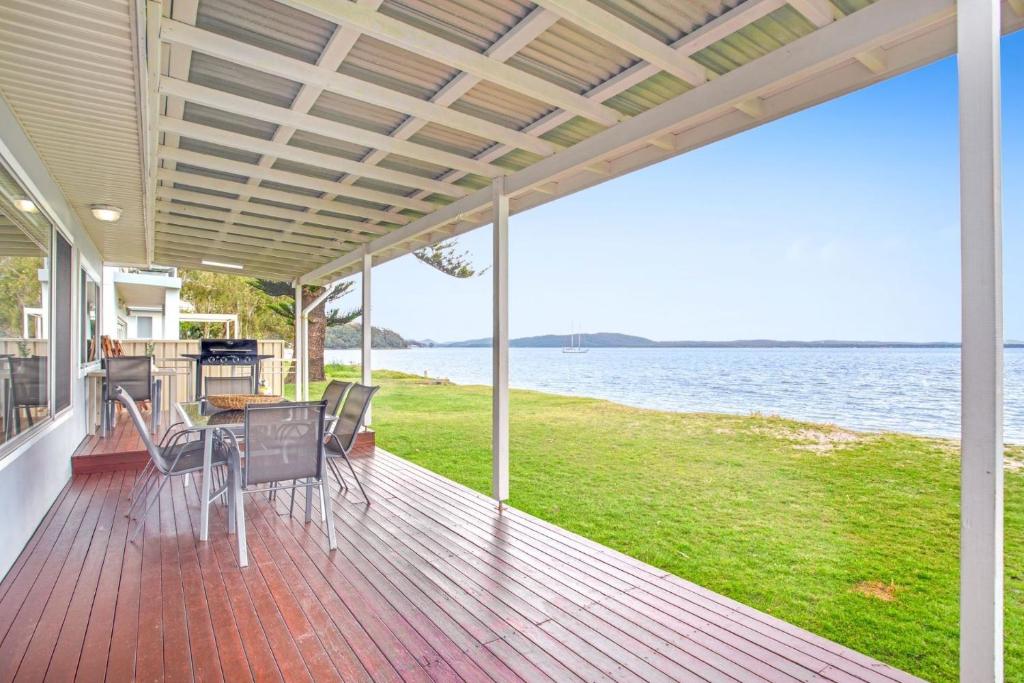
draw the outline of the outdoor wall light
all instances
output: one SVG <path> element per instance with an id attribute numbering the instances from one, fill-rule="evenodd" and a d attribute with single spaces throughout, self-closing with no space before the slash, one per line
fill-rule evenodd
<path id="1" fill-rule="evenodd" d="M 244 267 L 243 265 L 207 260 L 203 259 L 205 260 L 201 260 L 201 264 L 214 267 L 218 267 L 230 269 L 242 270 Z"/>
<path id="2" fill-rule="evenodd" d="M 119 220 L 123 211 L 118 207 L 110 205 L 95 204 L 90 207 L 92 215 L 98 220 L 105 222 L 115 222 Z"/>
<path id="3" fill-rule="evenodd" d="M 20 210 L 27 213 L 38 213 L 38 208 L 34 202 L 26 198 L 14 199 L 15 206 Z"/>

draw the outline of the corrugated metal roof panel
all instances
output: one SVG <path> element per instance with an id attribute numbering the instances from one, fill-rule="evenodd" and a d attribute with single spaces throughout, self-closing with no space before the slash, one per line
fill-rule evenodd
<path id="1" fill-rule="evenodd" d="M 743 0 L 679 0 L 672 2 L 652 2 L 648 0 L 591 0 L 594 4 L 665 43 L 671 43 L 733 7 Z"/>
<path id="2" fill-rule="evenodd" d="M 636 62 L 637 58 L 621 49 L 571 24 L 560 20 L 509 60 L 508 64 L 577 93 L 583 93 Z"/>
<path id="3" fill-rule="evenodd" d="M 458 73 L 456 69 L 383 42 L 367 35 L 361 35 L 338 70 L 340 73 L 371 82 L 422 99 L 427 99 Z"/>
<path id="4" fill-rule="evenodd" d="M 186 102 L 184 107 L 183 120 L 263 139 L 268 140 L 272 138 L 278 126 L 274 124 L 228 112 L 203 105 L 190 102 Z"/>
<path id="5" fill-rule="evenodd" d="M 424 126 L 413 136 L 409 138 L 410 141 L 444 151 L 454 153 L 469 158 L 473 157 L 492 146 L 493 142 L 470 134 L 462 133 L 438 124 L 431 123 Z"/>
<path id="6" fill-rule="evenodd" d="M 732 70 L 779 48 L 815 30 L 814 25 L 787 4 L 779 9 L 747 26 L 726 38 L 693 55 L 693 59 L 717 73 L 722 74 Z"/>
<path id="7" fill-rule="evenodd" d="M 360 160 L 372 150 L 367 147 L 305 131 L 296 131 L 291 137 L 288 144 L 305 149 L 341 157 L 350 160 Z"/>
<path id="8" fill-rule="evenodd" d="M 189 80 L 197 84 L 281 107 L 288 107 L 301 88 L 303 84 L 200 53 L 192 52 Z"/>
<path id="9" fill-rule="evenodd" d="M 336 28 L 335 24 L 272 0 L 204 0 L 199 4 L 196 22 L 198 27 L 310 63 L 315 63 Z"/>
<path id="10" fill-rule="evenodd" d="M 179 138 L 178 148 L 185 150 L 210 155 L 251 164 L 257 164 L 262 157 L 259 153 L 227 147 L 201 140 L 184 137 Z"/>
<path id="11" fill-rule="evenodd" d="M 481 81 L 450 107 L 455 110 L 482 118 L 513 129 L 520 129 L 554 110 L 551 106 L 538 100 L 509 90 L 501 86 L 488 81 Z"/>
<path id="12" fill-rule="evenodd" d="M 388 134 L 406 118 L 405 114 L 386 108 L 370 104 L 329 91 L 324 91 L 309 112 L 312 115 L 384 134 Z"/>
<path id="13" fill-rule="evenodd" d="M 495 42 L 533 8 L 533 3 L 513 0 L 490 0 L 484 3 L 477 0 L 385 0 L 380 7 L 380 13 L 390 16 L 478 52 L 483 52 Z"/>

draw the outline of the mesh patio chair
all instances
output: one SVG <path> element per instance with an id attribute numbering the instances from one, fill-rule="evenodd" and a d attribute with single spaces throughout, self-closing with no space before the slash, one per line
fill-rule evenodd
<path id="1" fill-rule="evenodd" d="M 47 387 L 48 383 L 47 372 L 47 358 L 43 356 L 33 356 L 26 358 L 8 357 L 10 380 L 10 407 L 9 411 L 15 434 L 22 432 L 22 411 L 30 427 L 34 424 L 32 409 L 48 406 Z M 9 429 L 10 425 L 5 425 L 5 429 Z"/>
<path id="2" fill-rule="evenodd" d="M 325 443 L 327 463 L 337 479 L 342 490 L 347 490 L 347 486 L 337 463 L 337 459 L 343 459 L 365 500 L 368 506 L 370 501 L 348 457 L 355 445 L 358 434 L 364 423 L 366 415 L 373 397 L 380 387 L 356 384 L 349 390 L 338 419 L 335 424 Z"/>
<path id="3" fill-rule="evenodd" d="M 338 380 L 332 380 L 325 389 L 321 398 L 326 404 L 326 414 L 329 416 L 337 415 L 347 391 L 353 386 L 354 382 L 346 382 Z"/>
<path id="4" fill-rule="evenodd" d="M 154 433 L 158 431 L 160 407 L 160 381 L 152 376 L 152 359 L 148 356 L 119 356 L 105 359 L 106 373 L 103 403 L 104 407 L 103 420 L 103 432 L 105 437 L 115 423 L 115 409 L 118 404 L 116 397 L 112 394 L 113 388 L 120 387 L 136 402 L 149 401 L 151 410 L 151 428 Z"/>
<path id="5" fill-rule="evenodd" d="M 200 439 L 189 440 L 191 433 L 183 430 L 165 437 L 159 445 L 154 442 L 136 403 L 127 391 L 118 385 L 113 391 L 114 399 L 125 408 L 146 448 L 150 461 L 137 479 L 131 493 L 132 501 L 126 516 L 132 517 L 137 508 L 141 510 L 136 526 L 129 538 L 132 543 L 145 524 L 146 516 L 157 501 L 163 488 L 173 477 L 188 475 L 203 471 L 204 443 Z M 213 445 L 211 465 L 216 469 L 221 469 L 228 464 L 228 450 L 219 438 Z M 227 485 L 220 485 L 211 500 L 227 493 Z M 150 484 L 158 479 L 160 483 L 154 487 Z M 139 507 L 139 501 L 146 501 L 143 505 Z"/>
<path id="6" fill-rule="evenodd" d="M 306 523 L 311 519 L 313 485 L 319 486 L 323 516 L 326 522 L 330 550 L 337 548 L 328 481 L 324 464 L 324 435 L 325 403 L 321 401 L 247 406 L 244 415 L 245 435 L 244 466 L 242 462 L 243 454 L 233 434 L 227 430 L 219 430 L 226 442 L 233 444 L 234 452 L 231 456 L 233 496 L 233 508 L 229 517 L 229 525 L 232 517 L 237 531 L 240 566 L 247 566 L 248 562 L 243 499 L 245 494 L 276 491 L 303 487 L 307 488 Z"/>
<path id="7" fill-rule="evenodd" d="M 205 396 L 228 394 L 253 394 L 253 389 L 251 377 L 205 377 Z"/>

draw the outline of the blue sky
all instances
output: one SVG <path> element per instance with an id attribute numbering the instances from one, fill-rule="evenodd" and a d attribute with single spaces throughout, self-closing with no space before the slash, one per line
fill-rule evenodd
<path id="1" fill-rule="evenodd" d="M 587 331 L 616 331 L 663 339 L 732 339 L 736 338 L 934 340 L 959 340 L 959 224 L 956 69 L 954 59 L 946 60 L 516 216 L 511 218 L 511 331 L 513 336 L 568 332 L 570 326 Z M 406 256 L 374 270 L 374 323 L 415 339 L 455 340 L 490 335 L 490 274 L 467 281 L 453 280 Z M 1008 338 L 1024 339 L 1024 169 L 1024 32 L 1003 39 L 1005 330 Z M 490 227 L 459 238 L 477 266 L 490 265 Z"/>

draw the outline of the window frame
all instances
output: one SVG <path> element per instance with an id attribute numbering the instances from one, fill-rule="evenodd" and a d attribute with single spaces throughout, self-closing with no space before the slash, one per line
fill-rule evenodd
<path id="1" fill-rule="evenodd" d="M 103 303 L 102 280 L 88 264 L 79 251 L 79 259 L 78 306 L 79 314 L 78 319 L 79 371 L 89 371 L 100 365 L 102 356 L 100 341 L 102 334 L 101 326 L 103 311 Z M 93 360 L 83 359 L 89 347 L 85 336 L 88 324 L 86 307 L 88 285 L 90 281 L 96 285 L 96 327 L 93 340 L 96 356 Z"/>
<path id="2" fill-rule="evenodd" d="M 45 259 L 48 287 L 46 326 L 47 358 L 47 414 L 32 425 L 0 444 L 0 463 L 27 443 L 36 438 L 55 422 L 58 418 L 74 408 L 73 396 L 74 392 L 73 379 L 71 387 L 71 400 L 68 407 L 61 410 L 59 415 L 54 412 L 54 392 L 56 385 L 56 373 L 53 360 L 54 306 L 56 302 L 56 293 L 53 284 L 54 271 L 53 264 L 55 239 L 58 234 L 67 241 L 71 248 L 71 258 L 74 263 L 76 253 L 74 242 L 64 230 L 60 229 L 48 204 L 42 200 L 34 185 L 28 181 L 18 165 L 5 155 L 0 152 L 0 169 L 8 174 L 19 186 L 24 195 L 35 204 L 39 212 L 49 224 L 49 242 Z M 74 306 L 75 290 L 74 281 L 71 288 L 72 306 Z"/>

